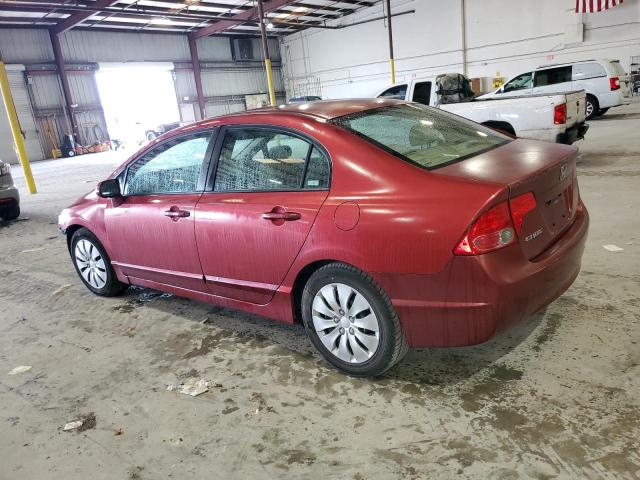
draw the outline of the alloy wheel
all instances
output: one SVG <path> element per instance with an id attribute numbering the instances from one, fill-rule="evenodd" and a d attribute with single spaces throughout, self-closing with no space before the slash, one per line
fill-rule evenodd
<path id="1" fill-rule="evenodd" d="M 76 244 L 74 254 L 76 264 L 80 273 L 86 282 L 93 287 L 99 290 L 105 287 L 107 280 L 107 274 L 105 262 L 99 250 L 95 245 L 85 238 L 82 238 Z"/>
<path id="2" fill-rule="evenodd" d="M 312 319 L 315 331 L 326 349 L 342 361 L 355 364 L 363 363 L 369 360 L 377 351 L 380 339 L 380 328 L 377 316 L 367 299 L 357 290 L 350 286 L 342 283 L 332 283 L 324 286 L 317 292 L 312 304 Z"/>
<path id="3" fill-rule="evenodd" d="M 586 115 L 587 117 L 591 117 L 593 115 L 594 111 L 594 106 L 591 101 L 587 101 L 586 108 Z"/>

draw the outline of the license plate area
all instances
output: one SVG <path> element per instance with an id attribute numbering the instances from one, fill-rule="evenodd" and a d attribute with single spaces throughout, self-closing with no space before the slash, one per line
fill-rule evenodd
<path id="1" fill-rule="evenodd" d="M 575 204 L 573 182 L 572 178 L 564 190 L 555 194 L 545 202 L 545 214 L 544 214 L 549 232 L 552 236 L 565 229 L 571 222 L 574 216 L 575 208 Z"/>

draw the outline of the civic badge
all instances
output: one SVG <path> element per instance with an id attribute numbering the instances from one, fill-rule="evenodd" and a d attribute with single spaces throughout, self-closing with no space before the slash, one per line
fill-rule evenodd
<path id="1" fill-rule="evenodd" d="M 569 169 L 567 164 L 563 164 L 560 168 L 560 175 L 559 180 L 561 181 L 565 180 L 568 176 L 569 172 Z"/>

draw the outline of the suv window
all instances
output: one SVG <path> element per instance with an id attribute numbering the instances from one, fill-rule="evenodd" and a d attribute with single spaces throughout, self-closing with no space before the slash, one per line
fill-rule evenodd
<path id="1" fill-rule="evenodd" d="M 385 91 L 379 95 L 379 98 L 389 98 L 405 100 L 406 96 L 407 88 L 407 83 L 402 85 L 398 85 L 390 88 Z"/>
<path id="2" fill-rule="evenodd" d="M 274 130 L 261 128 L 235 128 L 227 131 L 223 143 L 218 163 L 214 186 L 214 191 L 262 191 L 295 190 L 302 188 L 327 188 L 329 181 L 329 168 L 327 159 L 319 150 L 308 142 L 296 136 Z M 303 177 L 307 160 L 309 164 L 304 182 Z"/>
<path id="3" fill-rule="evenodd" d="M 417 82 L 414 87 L 413 101 L 419 103 L 426 105 L 430 105 L 431 82 Z"/>
<path id="4" fill-rule="evenodd" d="M 505 84 L 502 90 L 497 93 L 503 93 L 525 89 L 528 89 L 532 87 L 532 72 L 528 72 L 520 75 L 514 78 Z"/>
<path id="5" fill-rule="evenodd" d="M 572 77 L 572 66 L 564 66 L 566 67 L 548 68 L 550 69 L 540 70 L 535 72 L 534 83 L 535 87 L 551 85 L 567 82 L 570 82 Z"/>
<path id="6" fill-rule="evenodd" d="M 586 63 L 582 64 L 577 64 L 573 65 L 572 72 L 572 79 L 575 81 L 579 80 L 583 80 L 600 77 L 606 76 L 606 73 L 604 69 L 600 64 L 596 63 Z"/>
<path id="7" fill-rule="evenodd" d="M 125 195 L 139 195 L 195 192 L 198 188 L 198 182 L 211 137 L 211 132 L 201 132 L 195 134 L 173 138 L 159 145 L 132 163 L 127 172 L 125 186 Z"/>

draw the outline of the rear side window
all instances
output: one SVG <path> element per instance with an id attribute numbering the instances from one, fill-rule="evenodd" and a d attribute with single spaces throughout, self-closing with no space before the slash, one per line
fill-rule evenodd
<path id="1" fill-rule="evenodd" d="M 412 101 L 426 105 L 430 105 L 431 82 L 418 82 L 415 84 L 414 91 Z"/>
<path id="2" fill-rule="evenodd" d="M 573 65 L 572 70 L 572 77 L 574 81 L 584 80 L 594 78 L 603 77 L 607 75 L 604 69 L 600 64 L 594 62 L 590 63 L 579 64 Z"/>
<path id="3" fill-rule="evenodd" d="M 565 66 L 567 67 L 548 68 L 550 69 L 540 70 L 535 72 L 534 83 L 535 87 L 551 85 L 567 82 L 570 82 L 572 77 L 572 66 Z"/>
<path id="4" fill-rule="evenodd" d="M 385 91 L 378 96 L 381 98 L 386 98 L 399 99 L 404 100 L 406 96 L 407 88 L 407 84 L 399 85 L 390 88 Z"/>
<path id="5" fill-rule="evenodd" d="M 415 104 L 404 104 L 377 108 L 334 119 L 332 123 L 342 127 L 404 160 L 426 169 L 433 169 L 502 145 L 510 141 L 508 137 L 475 123 L 440 110 Z"/>
<path id="6" fill-rule="evenodd" d="M 233 191 L 293 191 L 301 188 L 312 189 L 328 188 L 330 180 L 330 168 L 328 158 L 314 145 L 300 137 L 276 130 L 261 128 L 235 128 L 227 131 L 224 138 L 216 173 L 214 185 L 214 192 Z"/>

